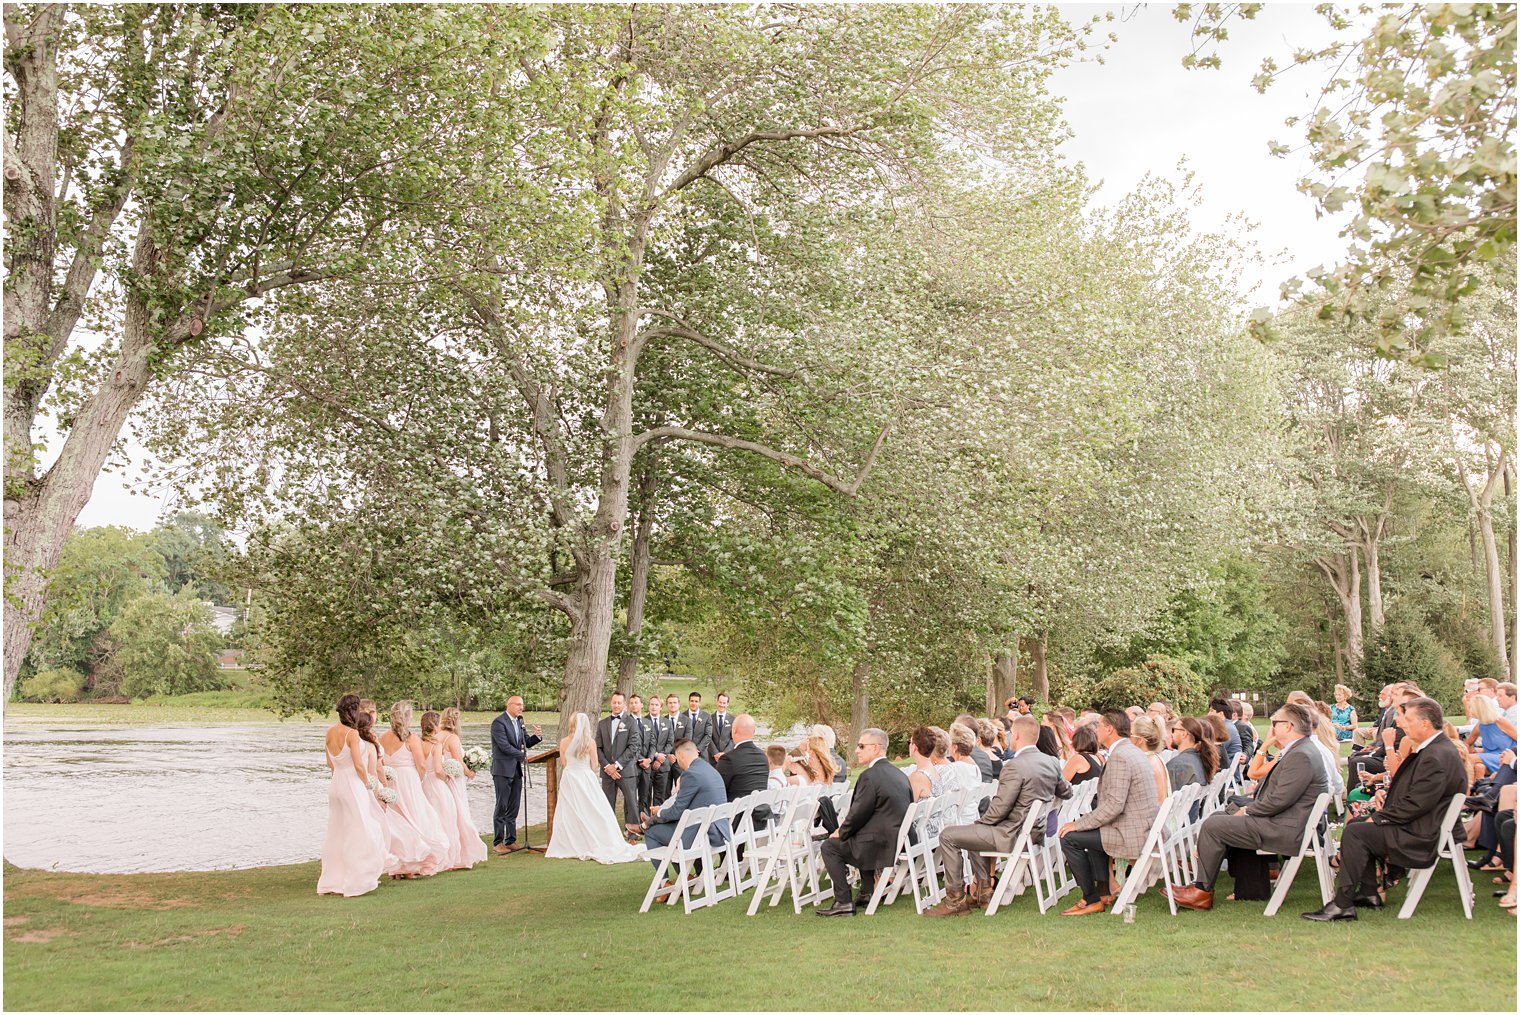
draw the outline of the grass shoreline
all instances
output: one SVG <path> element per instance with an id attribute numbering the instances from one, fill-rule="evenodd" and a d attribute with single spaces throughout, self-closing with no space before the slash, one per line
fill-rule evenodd
<path id="1" fill-rule="evenodd" d="M 1261 903 L 1224 903 L 1212 913 L 1171 915 L 1155 892 L 1142 897 L 1135 926 L 1108 915 L 1075 920 L 1037 913 L 1031 896 L 1021 897 L 993 919 L 925 920 L 906 899 L 872 917 L 825 921 L 783 905 L 748 918 L 734 901 L 689 915 L 661 907 L 643 916 L 636 912 L 652 872 L 642 863 L 610 867 L 517 854 L 475 869 L 411 882 L 389 882 L 355 900 L 316 896 L 317 862 L 229 871 L 120 875 L 62 874 L 4 866 L 4 1004 L 7 1009 L 658 1010 L 743 1009 L 1197 1009 L 1201 990 L 1210 1008 L 1253 1010 L 1269 995 L 1276 1010 L 1336 1009 L 1361 996 L 1395 997 L 1399 1008 L 1513 1010 L 1516 922 L 1494 906 L 1482 883 L 1474 921 L 1463 920 L 1449 867 L 1436 878 L 1412 921 L 1398 921 L 1392 911 L 1367 914 L 1355 924 L 1318 925 L 1296 918 L 1319 903 L 1312 874 L 1299 877 L 1279 918 L 1265 919 Z M 628 975 L 628 964 L 654 939 L 666 954 L 704 956 L 653 978 Z M 1499 955 L 1503 984 L 1472 963 Z M 1415 961 L 1367 963 L 1365 956 L 1391 954 Z"/>

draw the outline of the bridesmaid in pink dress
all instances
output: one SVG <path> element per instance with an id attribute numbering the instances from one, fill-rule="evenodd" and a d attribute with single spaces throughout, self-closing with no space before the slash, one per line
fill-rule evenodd
<path id="1" fill-rule="evenodd" d="M 401 808 L 398 800 L 396 804 L 382 804 L 382 826 L 387 836 L 387 864 L 384 871 L 394 879 L 402 878 L 409 879 L 434 874 L 438 868 L 440 858 L 421 831 Z M 386 780 L 383 772 L 386 767 L 394 768 L 389 757 L 377 739 L 373 741 L 377 765 L 376 778 L 380 785 L 395 789 L 394 781 Z M 372 699 L 361 699 L 361 715 L 367 716 L 372 725 L 379 719 L 376 704 Z M 360 722 L 362 738 L 364 720 L 361 716 Z"/>
<path id="2" fill-rule="evenodd" d="M 397 810 L 423 835 L 427 848 L 424 869 L 418 868 L 415 873 L 431 874 L 450 867 L 449 843 L 443 827 L 422 787 L 421 775 L 427 764 L 425 745 L 410 729 L 413 711 L 410 702 L 396 702 L 390 710 L 390 728 L 380 738 L 382 748 L 387 754 L 396 777 L 394 786 L 399 798 L 393 809 Z"/>
<path id="3" fill-rule="evenodd" d="M 440 739 L 444 758 L 457 761 L 465 773 L 463 777 L 451 777 L 449 781 L 455 800 L 462 847 L 461 858 L 465 867 L 484 862 L 487 858 L 486 847 L 480 834 L 473 821 L 467 796 L 467 780 L 472 780 L 476 773 L 465 764 L 460 734 L 460 709 L 450 706 L 442 711 Z"/>
<path id="4" fill-rule="evenodd" d="M 442 746 L 438 738 L 438 731 L 441 721 L 440 713 L 428 710 L 421 719 L 422 738 L 427 758 L 422 779 L 424 794 L 436 813 L 448 841 L 448 859 L 443 869 L 460 869 L 469 866 L 462 859 L 463 846 L 458 821 L 456 800 L 449 785 L 451 780 L 442 770 Z"/>
<path id="5" fill-rule="evenodd" d="M 328 794 L 328 825 L 321 852 L 321 866 L 317 894 L 340 894 L 347 897 L 365 894 L 377 888 L 385 863 L 384 835 L 377 819 L 367 773 L 363 769 L 367 754 L 356 727 L 359 699 L 356 695 L 345 695 L 339 700 L 337 708 L 340 722 L 329 728 L 325 740 L 325 756 L 331 772 Z"/>

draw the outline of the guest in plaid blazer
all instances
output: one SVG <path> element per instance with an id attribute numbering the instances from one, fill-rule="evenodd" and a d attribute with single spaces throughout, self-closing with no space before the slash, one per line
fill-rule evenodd
<path id="1" fill-rule="evenodd" d="M 1154 777 L 1145 754 L 1128 739 L 1130 724 L 1127 714 L 1118 710 L 1105 711 L 1097 725 L 1099 744 L 1110 752 L 1098 785 L 1096 804 L 1091 812 L 1059 829 L 1063 852 L 1070 868 L 1083 893 L 1083 900 L 1065 911 L 1062 915 L 1087 915 L 1103 912 L 1113 899 L 1106 892 L 1110 857 L 1137 858 L 1160 807 Z"/>

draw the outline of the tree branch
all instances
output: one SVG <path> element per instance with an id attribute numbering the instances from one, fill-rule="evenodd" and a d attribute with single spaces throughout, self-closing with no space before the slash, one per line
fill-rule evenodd
<path id="1" fill-rule="evenodd" d="M 676 337 L 683 338 L 714 353 L 730 365 L 743 372 L 768 375 L 783 378 L 796 378 L 802 373 L 800 368 L 786 369 L 770 366 L 745 356 L 732 347 L 718 340 L 707 337 L 675 314 L 655 309 L 642 309 L 639 316 L 657 316 L 672 321 L 672 325 L 651 328 L 641 331 L 636 335 L 630 357 L 635 361 L 648 340 L 663 337 Z"/>
<path id="2" fill-rule="evenodd" d="M 683 172 L 677 178 L 660 196 L 662 198 L 681 190 L 703 177 L 714 168 L 727 162 L 750 146 L 760 142 L 852 136 L 862 128 L 831 127 L 753 132 L 738 140 L 721 144 L 705 153 Z"/>
<path id="3" fill-rule="evenodd" d="M 843 480 L 795 456 L 755 442 L 723 435 L 671 426 L 656 427 L 636 435 L 633 440 L 635 450 L 651 440 L 662 439 L 683 440 L 753 453 L 798 471 L 840 494 L 850 497 L 856 496 L 872 468 L 891 425 L 890 420 L 878 433 L 865 459 L 852 480 Z"/>

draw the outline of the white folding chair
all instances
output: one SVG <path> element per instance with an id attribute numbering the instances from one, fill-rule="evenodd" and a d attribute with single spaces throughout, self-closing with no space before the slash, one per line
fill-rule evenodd
<path id="1" fill-rule="evenodd" d="M 663 894 L 669 894 L 668 903 L 673 903 L 677 895 L 686 895 L 686 868 L 680 866 L 684 851 L 682 844 L 686 830 L 704 825 L 708 808 L 688 808 L 678 820 L 670 843 L 663 847 L 646 847 L 646 854 L 649 859 L 659 861 L 648 890 L 639 911 L 647 912 L 656 897 Z M 663 883 L 667 878 L 667 872 L 674 883 L 671 887 L 663 888 Z"/>
<path id="2" fill-rule="evenodd" d="M 986 915 L 993 916 L 999 907 L 1023 891 L 1026 879 L 1034 884 L 1039 912 L 1045 912 L 1049 907 L 1044 884 L 1036 868 L 1041 850 L 1033 845 L 1032 832 L 1036 825 L 1044 822 L 1050 806 L 1049 802 L 1039 802 L 1031 806 L 1021 826 L 1012 849 L 1006 853 L 982 851 L 980 855 L 1004 864 L 1001 875 L 995 880 Z"/>
<path id="3" fill-rule="evenodd" d="M 772 825 L 767 841 L 755 847 L 755 860 L 762 865 L 760 874 L 753 882 L 754 891 L 746 915 L 755 916 L 762 901 L 769 895 L 772 908 L 777 905 L 788 888 L 793 896 L 794 913 L 800 914 L 804 906 L 817 900 L 821 895 L 816 867 L 812 859 L 812 827 L 818 804 L 817 797 L 806 797 L 799 794 L 789 794 L 780 823 Z"/>
<path id="4" fill-rule="evenodd" d="M 750 794 L 734 802 L 730 820 L 731 838 L 726 851 L 726 872 L 730 882 L 738 893 L 749 890 L 758 872 L 758 864 L 753 855 L 755 848 L 766 840 L 756 830 L 767 822 L 756 820 L 756 812 L 761 808 L 768 808 L 775 799 L 775 791 L 763 791 Z"/>
<path id="5" fill-rule="evenodd" d="M 892 865 L 878 872 L 870 901 L 866 909 L 866 915 L 873 915 L 884 899 L 890 905 L 900 893 L 904 882 L 911 877 L 908 858 L 910 832 L 914 827 L 925 805 L 933 802 L 928 799 L 910 803 L 899 827 L 894 854 L 895 859 Z"/>
<path id="6" fill-rule="evenodd" d="M 1048 904 L 1053 905 L 1065 895 L 1076 888 L 1077 884 L 1066 864 L 1058 836 L 1047 835 L 1042 847 L 1044 855 L 1041 867 L 1046 880 Z M 1087 813 L 1091 808 L 1096 795 L 1098 780 L 1091 779 L 1074 788 L 1073 795 L 1061 804 L 1058 810 L 1057 829 Z"/>
<path id="7" fill-rule="evenodd" d="M 1161 866 L 1160 876 L 1169 886 L 1176 885 L 1180 887 L 1181 882 L 1175 881 L 1170 860 L 1164 845 L 1168 824 L 1176 797 L 1170 794 L 1161 803 L 1152 825 L 1148 832 L 1138 858 L 1130 865 L 1128 873 L 1113 906 L 1113 912 L 1120 913 L 1150 886 L 1155 878 L 1155 866 L 1158 861 Z M 1172 915 L 1176 916 L 1176 906 L 1168 893 L 1168 900 Z"/>
<path id="8" fill-rule="evenodd" d="M 1463 850 L 1458 846 L 1452 833 L 1453 825 L 1458 819 L 1466 800 L 1466 793 L 1458 792 L 1451 800 L 1443 816 L 1438 843 L 1438 852 L 1434 863 L 1427 867 L 1412 871 L 1408 875 L 1409 888 L 1407 897 L 1398 914 L 1398 919 L 1409 919 L 1413 914 L 1421 898 L 1442 860 L 1450 860 L 1454 868 L 1464 914 L 1468 921 L 1472 919 L 1474 891 Z"/>
<path id="9" fill-rule="evenodd" d="M 1329 855 L 1320 838 L 1319 827 L 1331 801 L 1331 794 L 1323 791 L 1316 799 L 1311 809 L 1298 851 L 1282 866 L 1275 888 L 1264 913 L 1268 917 L 1275 916 L 1283 903 L 1305 856 L 1313 855 L 1319 882 L 1322 905 L 1329 902 L 1334 894 L 1334 878 L 1329 865 Z M 1271 851 L 1257 850 L 1260 855 L 1275 855 Z"/>

